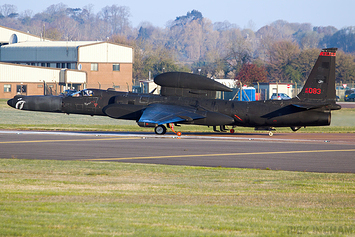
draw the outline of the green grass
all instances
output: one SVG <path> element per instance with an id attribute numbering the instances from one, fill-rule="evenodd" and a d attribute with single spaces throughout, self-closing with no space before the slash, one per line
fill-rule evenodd
<path id="1" fill-rule="evenodd" d="M 10 107 L 6 104 L 6 100 L 2 99 L 0 102 L 0 129 L 27 130 L 65 130 L 98 131 L 139 131 L 152 132 L 154 128 L 142 128 L 137 125 L 135 121 L 129 121 L 113 119 L 108 117 L 81 115 L 77 115 L 73 114 L 69 115 L 63 114 L 26 111 L 17 110 Z M 342 109 L 337 111 L 332 111 L 332 121 L 331 126 L 321 127 L 312 127 L 302 128 L 299 132 L 322 132 L 329 133 L 348 132 L 355 133 L 355 109 Z M 182 132 L 211 132 L 213 131 L 211 127 L 191 125 L 183 125 L 179 127 L 175 129 Z M 256 131 L 252 128 L 235 127 L 236 133 L 243 133 L 258 132 L 265 133 L 265 131 Z M 291 128 L 277 128 L 277 132 L 292 132 Z"/>
<path id="2" fill-rule="evenodd" d="M 355 235 L 355 174 L 329 174 L 246 169 L 212 168 L 154 165 L 68 161 L 53 161 L 0 159 L 0 236 L 252 236 L 319 235 L 344 236 Z"/>

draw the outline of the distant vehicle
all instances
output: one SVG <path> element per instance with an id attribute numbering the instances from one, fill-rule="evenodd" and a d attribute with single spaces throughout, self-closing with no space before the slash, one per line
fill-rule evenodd
<path id="1" fill-rule="evenodd" d="M 67 89 L 69 90 L 65 90 L 62 94 L 62 95 L 69 96 L 70 96 L 78 92 L 79 91 L 73 90 Z"/>
<path id="2" fill-rule="evenodd" d="M 354 101 L 349 99 L 353 99 L 355 97 L 351 96 L 351 97 L 349 96 L 355 94 L 355 90 L 351 89 L 347 90 L 346 89 L 344 96 L 344 101 Z"/>
<path id="3" fill-rule="evenodd" d="M 353 101 L 354 103 L 355 99 L 355 93 L 351 93 L 353 94 L 346 95 L 344 98 L 345 101 Z"/>
<path id="4" fill-rule="evenodd" d="M 345 91 L 345 96 L 350 94 L 355 93 L 355 89 L 349 89 Z"/>
<path id="5" fill-rule="evenodd" d="M 271 97 L 271 100 L 285 100 L 290 99 L 292 98 L 287 95 L 288 94 L 282 93 L 273 93 Z"/>

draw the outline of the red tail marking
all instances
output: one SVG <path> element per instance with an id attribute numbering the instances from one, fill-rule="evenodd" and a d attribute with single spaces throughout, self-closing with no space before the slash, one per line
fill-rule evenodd
<path id="1" fill-rule="evenodd" d="M 305 93 L 310 94 L 321 94 L 321 89 L 319 88 L 305 88 Z"/>
<path id="2" fill-rule="evenodd" d="M 328 52 L 321 52 L 319 56 L 331 56 L 335 57 L 336 55 L 336 53 Z"/>

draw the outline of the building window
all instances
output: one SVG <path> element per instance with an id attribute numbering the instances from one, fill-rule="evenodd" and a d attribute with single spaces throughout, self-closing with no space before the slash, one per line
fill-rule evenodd
<path id="1" fill-rule="evenodd" d="M 4 87 L 4 92 L 11 92 L 11 85 L 9 84 L 5 84 Z"/>
<path id="2" fill-rule="evenodd" d="M 47 63 L 46 66 L 49 67 L 50 67 L 50 63 Z"/>
<path id="3" fill-rule="evenodd" d="M 41 67 L 45 67 L 45 63 L 41 63 Z"/>
<path id="4" fill-rule="evenodd" d="M 62 63 L 62 67 L 60 68 L 66 68 L 66 63 Z"/>
<path id="5" fill-rule="evenodd" d="M 113 64 L 113 71 L 120 71 L 120 64 Z"/>
<path id="6" fill-rule="evenodd" d="M 98 71 L 98 64 L 96 63 L 91 63 L 91 71 Z"/>
<path id="7" fill-rule="evenodd" d="M 18 91 L 16 92 L 20 94 L 23 93 L 27 93 L 27 85 L 17 85 L 16 91 Z"/>
<path id="8" fill-rule="evenodd" d="M 56 63 L 56 68 L 60 68 L 60 63 Z"/>

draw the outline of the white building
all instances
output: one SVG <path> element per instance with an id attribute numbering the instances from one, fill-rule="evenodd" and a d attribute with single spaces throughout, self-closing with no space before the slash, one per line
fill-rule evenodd
<path id="1" fill-rule="evenodd" d="M 43 41 L 43 39 L 37 36 L 26 33 L 9 28 L 2 26 L 0 26 L 0 46 L 10 44 L 21 42 L 28 42 L 39 41 Z"/>

